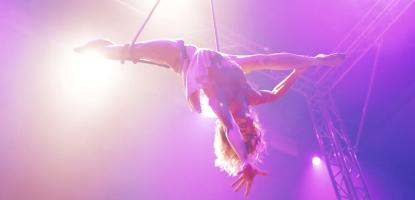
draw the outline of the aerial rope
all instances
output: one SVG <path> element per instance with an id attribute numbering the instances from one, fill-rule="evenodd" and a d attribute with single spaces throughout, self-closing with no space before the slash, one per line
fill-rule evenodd
<path id="1" fill-rule="evenodd" d="M 139 36 L 144 29 L 149 20 L 153 14 L 155 10 L 158 6 L 160 2 L 160 0 L 157 0 L 157 1 L 148 15 L 138 31 L 135 36 L 130 45 L 131 46 L 133 46 L 137 40 Z"/>
<path id="2" fill-rule="evenodd" d="M 213 0 L 210 0 L 211 6 L 211 10 L 213 22 L 215 37 L 216 50 L 219 52 L 220 50 L 219 41 L 217 28 L 216 21 L 214 6 Z"/>
<path id="3" fill-rule="evenodd" d="M 153 14 L 155 10 L 158 6 L 160 2 L 160 0 L 157 0 L 157 1 L 150 12 L 147 16 L 145 20 L 139 29 L 134 38 L 130 44 L 131 45 L 126 45 L 128 49 L 130 56 L 132 53 L 133 47 L 135 44 L 138 38 L 142 32 Z M 139 59 L 135 59 L 137 60 L 133 60 L 133 63 L 137 63 L 138 62 L 142 63 L 155 65 L 167 68 L 169 68 L 169 66 L 152 62 L 147 60 Z M 122 63 L 124 63 L 124 60 L 121 60 Z"/>
<path id="4" fill-rule="evenodd" d="M 128 45 L 127 45 L 130 56 L 133 49 L 132 47 L 134 46 L 138 38 L 144 29 L 148 22 L 152 16 L 155 10 L 158 6 L 161 0 L 157 0 L 157 1 L 152 8 L 150 12 L 143 23 L 140 27 L 131 43 Z M 218 37 L 218 33 L 217 29 L 216 22 L 214 7 L 213 0 L 210 0 L 211 5 L 211 9 L 213 22 L 215 36 L 215 40 L 216 50 L 219 51 L 220 51 L 219 41 Z M 152 62 L 147 60 L 139 59 L 133 60 L 134 63 L 138 63 L 137 62 L 155 65 L 167 68 L 169 68 L 169 66 Z M 122 63 L 124 63 L 124 60 L 121 60 Z"/>

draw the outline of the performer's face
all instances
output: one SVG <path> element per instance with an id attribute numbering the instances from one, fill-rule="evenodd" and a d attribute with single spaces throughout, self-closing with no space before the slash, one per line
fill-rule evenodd
<path id="1" fill-rule="evenodd" d="M 244 142 L 247 144 L 248 149 L 248 153 L 251 153 L 256 150 L 256 147 L 259 141 L 259 136 L 257 131 L 258 131 L 252 119 L 248 118 L 242 121 L 244 121 L 244 122 L 239 124 L 239 127 L 243 137 Z"/>

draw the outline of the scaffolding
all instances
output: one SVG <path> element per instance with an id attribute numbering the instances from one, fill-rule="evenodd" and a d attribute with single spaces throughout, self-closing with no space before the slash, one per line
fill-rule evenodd
<path id="1" fill-rule="evenodd" d="M 346 53 L 348 57 L 344 65 L 337 68 L 330 68 L 325 71 L 321 68 L 316 69 L 312 72 L 312 78 L 297 85 L 296 89 L 301 91 L 307 100 L 311 119 L 320 148 L 324 155 L 327 167 L 337 199 L 350 199 L 362 200 L 371 199 L 356 155 L 360 139 L 369 100 L 383 40 L 382 39 L 385 33 L 407 10 L 413 4 L 414 0 L 406 1 L 392 0 L 388 2 L 382 1 L 377 1 L 368 11 L 361 20 L 339 44 L 334 51 Z M 355 135 L 356 141 L 352 143 L 344 127 L 340 116 L 337 111 L 331 92 L 371 48 L 375 48 L 375 55 L 373 59 L 372 71 L 369 80 L 367 92 L 360 119 L 359 127 Z"/>

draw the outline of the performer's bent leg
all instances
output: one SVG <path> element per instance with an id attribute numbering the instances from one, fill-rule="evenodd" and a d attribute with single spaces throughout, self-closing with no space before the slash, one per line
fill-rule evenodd
<path id="1" fill-rule="evenodd" d="M 262 90 L 258 91 L 251 87 L 249 89 L 248 94 L 247 92 L 248 100 L 250 105 L 255 105 L 267 103 L 274 101 L 285 95 L 289 90 L 290 88 L 294 83 L 300 76 L 300 75 L 304 73 L 304 69 L 294 69 L 288 76 L 274 87 L 272 91 L 266 90 Z"/>
<path id="2" fill-rule="evenodd" d="M 279 70 L 296 69 L 303 68 L 311 66 L 334 66 L 338 65 L 343 62 L 344 58 L 345 58 L 344 54 L 337 53 L 328 55 L 322 54 L 313 57 L 309 56 L 300 55 L 289 53 L 275 53 L 271 54 L 263 54 L 247 55 L 243 56 L 239 55 L 230 55 L 231 58 L 240 65 L 245 72 L 249 72 L 257 70 Z"/>

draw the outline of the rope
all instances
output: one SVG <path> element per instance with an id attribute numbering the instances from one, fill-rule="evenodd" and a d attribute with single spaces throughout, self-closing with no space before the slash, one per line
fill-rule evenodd
<path id="1" fill-rule="evenodd" d="M 131 54 L 132 48 L 135 44 L 139 36 L 144 29 L 149 20 L 153 14 L 153 13 L 159 4 L 161 0 L 157 0 L 157 1 L 150 12 L 142 25 L 136 34 L 129 47 L 130 54 Z M 215 37 L 216 50 L 219 51 L 220 51 L 219 41 L 217 28 L 216 21 L 214 6 L 213 0 L 210 0 L 211 5 L 211 9 L 213 22 Z M 138 63 L 137 62 L 156 65 L 168 68 L 169 66 L 161 64 L 150 62 L 152 61 L 138 59 L 137 60 L 133 60 L 134 63 Z M 120 61 L 123 63 L 124 61 L 125 60 Z"/>
<path id="2" fill-rule="evenodd" d="M 362 131 L 366 115 L 369 101 L 373 86 L 376 69 L 377 69 L 380 52 L 380 51 L 383 41 L 382 37 L 377 43 L 377 47 L 375 57 L 371 74 L 369 83 L 367 95 L 366 94 L 364 105 L 362 110 L 362 114 L 360 120 L 355 143 L 354 148 L 357 149 L 360 142 Z"/>
<path id="3" fill-rule="evenodd" d="M 138 38 L 141 33 L 145 27 L 152 15 L 155 10 L 159 4 L 160 2 L 160 0 L 157 0 L 156 4 L 155 4 L 147 17 L 144 22 L 141 26 L 139 30 L 136 34 L 133 40 L 130 45 L 131 48 L 134 45 Z"/>
<path id="4" fill-rule="evenodd" d="M 220 51 L 219 41 L 218 37 L 218 33 L 217 29 L 216 20 L 214 6 L 213 0 L 210 0 L 211 5 L 211 9 L 213 22 L 215 37 L 216 50 L 219 51 Z"/>
<path id="5" fill-rule="evenodd" d="M 139 36 L 142 32 L 153 14 L 155 10 L 158 6 L 160 2 L 160 0 L 157 0 L 157 1 L 150 12 L 147 16 L 145 20 L 136 34 L 134 38 L 129 46 L 130 47 L 127 47 L 130 54 L 131 55 L 133 48 L 132 48 L 135 44 Z M 141 63 L 150 64 L 159 66 L 167 68 L 169 68 L 169 66 L 152 62 L 147 60 L 138 59 L 136 60 L 132 60 L 134 64 L 135 63 L 139 62 Z M 121 63 L 124 63 L 124 60 L 121 60 Z"/>

